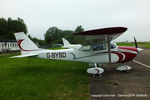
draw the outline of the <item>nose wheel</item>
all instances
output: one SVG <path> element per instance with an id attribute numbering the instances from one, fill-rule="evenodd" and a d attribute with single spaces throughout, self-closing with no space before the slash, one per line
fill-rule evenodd
<path id="1" fill-rule="evenodd" d="M 115 69 L 118 71 L 127 72 L 131 70 L 132 68 L 132 67 L 125 65 L 121 65 Z"/>

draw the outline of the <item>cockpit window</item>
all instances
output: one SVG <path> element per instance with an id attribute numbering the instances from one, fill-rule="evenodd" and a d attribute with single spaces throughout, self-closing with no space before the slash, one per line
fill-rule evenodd
<path id="1" fill-rule="evenodd" d="M 90 51 L 91 50 L 91 46 L 89 45 L 85 46 L 84 46 L 79 49 L 85 51 Z"/>
<path id="2" fill-rule="evenodd" d="M 105 49 L 105 44 L 97 44 L 93 46 L 93 50 L 105 50 L 106 48 Z"/>
<path id="3" fill-rule="evenodd" d="M 90 51 L 91 49 L 91 42 L 88 40 L 86 40 L 83 45 L 84 46 L 79 49 L 85 51 Z"/>
<path id="4" fill-rule="evenodd" d="M 92 45 L 92 49 L 95 50 L 105 50 L 106 49 L 105 42 L 104 41 L 99 39 L 95 39 L 94 41 L 93 39 Z"/>

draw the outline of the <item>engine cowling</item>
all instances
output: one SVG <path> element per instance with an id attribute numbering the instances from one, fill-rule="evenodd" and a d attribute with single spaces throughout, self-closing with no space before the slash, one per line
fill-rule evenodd
<path id="1" fill-rule="evenodd" d="M 87 73 L 92 74 L 102 74 L 104 71 L 104 69 L 100 68 L 88 68 L 87 71 Z"/>

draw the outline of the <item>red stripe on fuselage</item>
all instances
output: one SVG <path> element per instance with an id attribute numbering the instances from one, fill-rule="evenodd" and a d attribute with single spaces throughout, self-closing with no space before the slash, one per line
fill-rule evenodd
<path id="1" fill-rule="evenodd" d="M 133 60 L 133 59 L 137 54 L 130 52 L 120 52 L 123 53 L 125 55 L 125 59 L 121 62 L 127 62 Z M 122 46 L 118 46 L 118 49 L 127 50 L 129 50 L 137 53 L 138 52 L 137 48 L 133 47 L 128 47 Z"/>
<path id="2" fill-rule="evenodd" d="M 127 62 L 130 61 L 134 59 L 134 57 L 136 57 L 136 54 L 135 53 L 130 53 L 130 52 L 111 52 L 117 54 L 119 58 L 118 63 Z M 124 57 L 123 57 L 123 54 L 124 54 Z M 125 57 L 125 58 L 124 57 Z M 124 58 L 124 59 L 123 59 Z"/>
<path id="3" fill-rule="evenodd" d="M 137 52 L 137 48 L 133 47 L 128 47 L 122 46 L 118 46 L 118 49 L 129 50 Z"/>
<path id="4" fill-rule="evenodd" d="M 117 63 L 127 62 L 133 60 L 134 57 L 137 55 L 135 53 L 131 53 L 131 52 L 120 52 L 120 51 L 111 51 L 111 53 L 113 53 L 116 54 L 119 57 L 119 60 L 117 61 Z M 100 53 L 109 53 L 106 51 L 106 52 L 100 52 L 95 54 L 100 54 Z M 123 56 L 124 53 L 124 56 Z M 124 57 L 125 57 L 125 58 Z M 124 58 L 124 59 L 123 59 Z"/>
<path id="5" fill-rule="evenodd" d="M 120 53 L 122 52 L 113 52 L 111 53 L 117 54 L 119 58 L 118 63 L 123 61 L 123 57 L 124 58 L 122 54 Z"/>
<path id="6" fill-rule="evenodd" d="M 125 55 L 125 59 L 121 62 L 127 62 L 133 60 L 134 56 L 135 58 L 137 54 L 132 53 L 128 52 L 121 52 Z"/>

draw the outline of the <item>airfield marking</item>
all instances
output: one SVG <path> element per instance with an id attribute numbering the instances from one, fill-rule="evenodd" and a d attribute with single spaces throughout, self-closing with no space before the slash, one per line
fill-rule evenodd
<path id="1" fill-rule="evenodd" d="M 135 60 L 132 61 L 138 64 L 142 65 L 148 68 L 150 68 L 150 66 L 147 65 L 142 63 Z"/>

